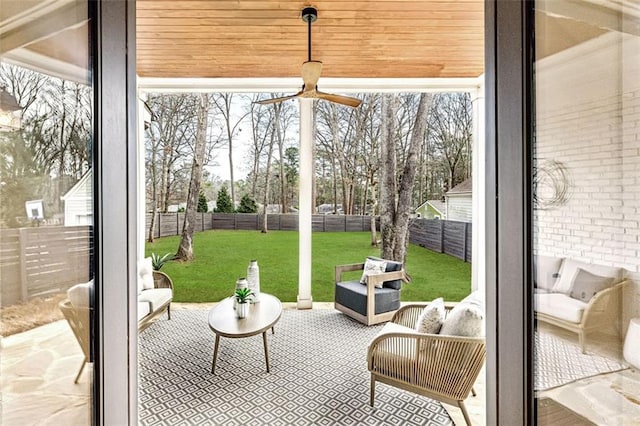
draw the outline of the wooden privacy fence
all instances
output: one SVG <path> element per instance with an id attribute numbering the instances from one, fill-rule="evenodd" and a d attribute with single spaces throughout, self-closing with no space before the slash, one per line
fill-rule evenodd
<path id="1" fill-rule="evenodd" d="M 443 220 L 415 219 L 410 226 L 410 233 L 409 238 L 410 242 L 432 250 L 438 252 L 447 254 L 471 263 L 472 243 L 472 224 L 463 222 Z"/>
<path id="2" fill-rule="evenodd" d="M 262 229 L 263 215 L 239 213 L 235 214 L 217 213 L 196 213 L 196 232 L 215 229 L 224 230 L 258 230 Z M 357 232 L 370 231 L 371 216 L 357 215 L 312 215 L 312 227 L 314 232 Z M 163 237 L 181 234 L 185 213 L 158 213 L 154 226 L 154 237 Z M 298 214 L 268 214 L 267 219 L 267 226 L 269 230 L 298 230 Z M 148 235 L 152 214 L 148 213 L 146 217 L 146 235 Z M 378 227 L 380 220 L 376 218 Z"/>
<path id="3" fill-rule="evenodd" d="M 88 226 L 53 226 L 49 227 L 11 229 L 0 229 L 0 301 L 2 306 L 8 306 L 36 296 L 44 296 L 64 291 L 74 284 L 89 281 L 93 248 L 92 228 Z"/>
<path id="4" fill-rule="evenodd" d="M 415 219 L 410 226 L 410 242 L 435 251 L 451 255 L 467 262 L 471 262 L 471 223 L 442 220 Z M 195 232 L 215 229 L 232 230 L 259 230 L 262 226 L 263 214 L 253 214 L 197 213 Z M 348 215 L 312 215 L 312 222 L 313 232 L 369 232 L 371 216 Z M 181 233 L 184 220 L 184 213 L 161 213 L 156 216 L 154 231 L 154 237 L 161 237 L 177 235 Z M 298 230 L 298 215 L 292 214 L 269 214 L 267 218 L 267 225 L 269 230 Z M 146 228 L 147 234 L 151 223 L 151 214 L 146 214 Z M 379 218 L 376 218 L 376 225 L 379 230 Z"/>

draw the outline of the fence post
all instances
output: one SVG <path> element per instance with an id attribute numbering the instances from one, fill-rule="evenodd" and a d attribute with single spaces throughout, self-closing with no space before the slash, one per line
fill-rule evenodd
<path id="1" fill-rule="evenodd" d="M 28 289 L 26 261 L 27 230 L 27 228 L 19 228 L 19 241 L 20 253 L 19 257 L 20 261 L 20 276 L 21 296 L 21 300 L 25 303 L 28 299 Z"/>
<path id="2" fill-rule="evenodd" d="M 440 253 L 444 253 L 445 252 L 445 248 L 444 229 L 444 221 L 440 221 Z"/>
<path id="3" fill-rule="evenodd" d="M 155 222 L 157 225 L 157 237 L 155 238 L 160 238 L 161 236 L 160 230 L 161 228 L 161 224 L 160 222 L 161 218 L 161 214 L 159 212 L 153 214 L 157 214 L 157 221 Z"/>

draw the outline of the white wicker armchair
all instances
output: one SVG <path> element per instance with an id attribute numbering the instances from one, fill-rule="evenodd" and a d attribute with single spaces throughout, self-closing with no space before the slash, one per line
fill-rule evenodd
<path id="1" fill-rule="evenodd" d="M 396 332 L 392 326 L 389 331 L 379 335 L 370 344 L 368 352 L 368 369 L 371 374 L 370 405 L 374 404 L 376 382 L 380 382 L 450 404 L 459 406 L 468 425 L 471 423 L 463 401 L 473 392 L 473 386 L 484 363 L 486 352 L 484 336 L 476 338 L 419 333 L 413 330 L 415 323 L 425 304 L 411 304 L 403 307 L 393 316 L 392 323 L 413 329 L 409 330 L 398 327 Z"/>

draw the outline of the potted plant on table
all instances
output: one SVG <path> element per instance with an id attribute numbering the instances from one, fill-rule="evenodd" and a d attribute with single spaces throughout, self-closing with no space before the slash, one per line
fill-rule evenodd
<path id="1" fill-rule="evenodd" d="M 248 312 L 249 303 L 252 299 L 254 295 L 253 291 L 248 288 L 238 288 L 235 292 L 235 296 L 237 304 L 236 311 L 237 317 L 242 319 L 246 317 Z"/>

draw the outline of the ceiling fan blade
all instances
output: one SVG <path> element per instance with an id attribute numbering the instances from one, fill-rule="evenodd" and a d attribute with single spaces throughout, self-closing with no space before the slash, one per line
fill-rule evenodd
<path id="1" fill-rule="evenodd" d="M 322 70 L 322 62 L 318 61 L 308 61 L 303 63 L 301 71 L 302 78 L 304 83 L 304 90 L 307 91 L 313 90 L 315 89 Z"/>
<path id="2" fill-rule="evenodd" d="M 359 99 L 345 96 L 325 93 L 324 92 L 316 91 L 316 97 L 322 99 L 355 108 L 361 104 L 361 100 Z"/>
<path id="3" fill-rule="evenodd" d="M 269 104 L 271 104 L 285 101 L 300 96 L 303 92 L 301 91 L 297 93 L 296 94 L 282 97 L 267 99 L 256 101 L 255 103 L 264 105 Z"/>

